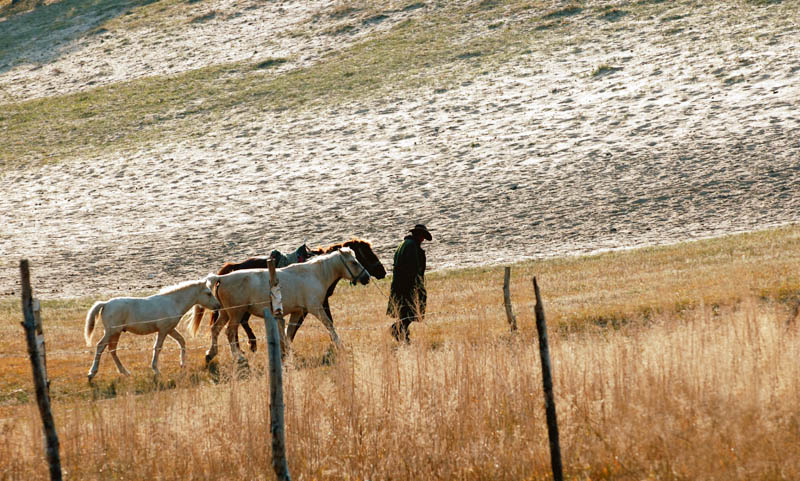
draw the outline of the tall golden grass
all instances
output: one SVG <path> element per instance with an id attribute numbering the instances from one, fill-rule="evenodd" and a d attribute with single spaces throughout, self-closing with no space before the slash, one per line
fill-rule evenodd
<path id="1" fill-rule="evenodd" d="M 397 345 L 389 338 L 382 281 L 375 287 L 343 287 L 333 300 L 334 316 L 346 348 L 327 364 L 328 335 L 313 319 L 301 328 L 285 373 L 286 432 L 289 464 L 294 479 L 549 479 L 550 473 L 538 350 L 531 308 L 531 273 L 538 276 L 548 316 L 562 451 L 568 479 L 800 479 L 800 320 L 795 318 L 799 226 L 675 246 L 528 263 L 513 267 L 512 296 L 521 329 L 516 335 L 509 334 L 502 302 L 502 268 L 487 268 L 430 275 L 430 314 L 425 323 L 413 325 L 411 345 Z M 70 479 L 272 479 L 265 352 L 251 354 L 251 376 L 237 380 L 227 354 L 220 364 L 222 382 L 214 384 L 200 368 L 206 335 L 190 341 L 191 368 L 179 373 L 175 348 L 163 353 L 164 377 L 159 384 L 147 378 L 150 338 L 123 337 L 122 344 L 140 348 L 120 355 L 137 377 L 120 381 L 109 360 L 102 363 L 97 387 L 91 388 L 68 377 L 52 381 L 76 384 L 54 404 L 64 469 Z M 34 403 L 8 403 L 0 412 L 0 479 L 46 479 L 39 418 Z M 92 355 L 64 356 L 76 366 L 65 371 L 85 374 Z M 83 319 L 73 317 L 45 333 L 78 329 Z M 0 331 L 0 347 L 8 349 L 10 331 Z"/>

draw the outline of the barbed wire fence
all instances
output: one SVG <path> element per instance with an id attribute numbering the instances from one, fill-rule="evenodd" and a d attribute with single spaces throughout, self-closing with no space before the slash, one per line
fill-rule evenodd
<path id="1" fill-rule="evenodd" d="M 434 325 L 438 324 L 468 322 L 485 318 L 485 316 L 477 315 L 465 319 L 463 312 L 447 311 L 426 312 L 425 319 L 419 324 L 428 325 Z M 94 349 L 87 347 L 82 349 L 68 350 L 70 349 L 48 350 L 47 356 L 51 357 L 65 356 L 72 354 L 94 354 Z M 337 326 L 336 331 L 370 331 L 387 330 L 388 326 L 380 325 L 371 325 L 369 326 Z M 118 346 L 115 351 L 141 352 L 152 351 L 153 347 Z M 311 323 L 303 322 L 303 329 L 312 329 L 325 333 L 329 332 L 325 327 L 317 323 Z M 21 351 L 0 351 L 0 358 L 7 357 L 17 357 L 25 354 Z M 186 351 L 195 351 L 206 350 L 209 346 L 186 346 Z M 162 350 L 177 350 L 178 347 L 166 343 Z M 254 340 L 263 342 L 267 341 L 267 336 L 256 336 Z M 524 303 L 524 307 L 533 309 L 534 303 Z M 239 341 L 240 346 L 246 341 Z M 498 310 L 498 315 L 503 313 Z M 473 308 L 472 312 L 478 310 Z M 288 326 L 293 324 L 287 322 Z"/>
<path id="2" fill-rule="evenodd" d="M 424 320 L 420 323 L 427 325 L 433 325 L 449 322 L 467 322 L 478 319 L 485 319 L 488 311 L 497 309 L 497 316 L 502 315 L 501 307 L 486 306 L 482 308 L 474 307 L 458 311 L 451 310 L 433 311 L 426 311 Z M 89 347 L 71 350 L 70 349 L 50 350 L 47 354 L 52 357 L 71 355 L 94 354 L 95 350 Z M 370 325 L 368 326 L 337 326 L 336 331 L 374 331 L 388 329 L 382 325 Z M 257 303 L 236 305 L 218 309 L 217 311 L 232 310 L 250 306 L 263 308 L 271 303 L 267 300 Z M 116 351 L 139 352 L 151 352 L 153 347 L 117 346 Z M 132 326 L 138 324 L 157 322 L 175 317 L 163 317 L 121 324 L 120 327 Z M 327 328 L 317 323 L 303 323 L 303 329 L 312 329 L 327 333 Z M 21 356 L 23 352 L 9 351 L 0 351 L 0 358 Z M 180 318 L 179 325 L 184 325 L 193 314 L 191 309 Z M 186 351 L 198 351 L 207 349 L 207 346 L 186 346 Z M 371 283 L 379 294 L 388 300 L 389 296 L 375 283 Z M 522 303 L 523 307 L 533 309 L 535 302 Z M 267 341 L 268 335 L 254 337 L 256 341 Z M 169 348 L 165 347 L 161 350 L 177 350 L 177 347 L 168 344 Z M 465 317 L 465 312 L 470 312 L 476 315 L 470 317 Z M 297 324 L 286 322 L 287 327 Z M 240 340 L 239 345 L 244 343 Z"/>
<path id="3" fill-rule="evenodd" d="M 283 365 L 276 316 L 282 317 L 281 297 L 273 259 L 269 259 L 269 264 L 271 290 L 266 301 L 226 307 L 217 310 L 262 307 L 266 335 L 260 338 L 267 341 L 270 385 L 270 430 L 273 441 L 273 468 L 279 480 L 290 481 L 284 443 L 282 370 Z M 32 297 L 27 259 L 20 262 L 23 305 L 24 323 L 30 360 L 33 368 L 37 399 L 44 427 L 45 447 L 52 481 L 62 479 L 58 439 L 50 407 L 49 388 L 45 367 L 44 335 L 41 329 L 41 320 L 38 307 L 40 303 Z M 551 458 L 554 480 L 561 481 L 563 477 L 554 400 L 551 367 L 543 308 L 538 285 L 534 276 L 533 283 L 535 295 L 534 307 L 542 367 L 542 374 Z M 503 288 L 505 309 L 512 334 L 517 331 L 517 321 L 512 311 L 508 286 L 511 268 L 506 268 Z M 171 320 L 178 316 L 170 316 L 161 318 L 125 323 L 125 327 L 137 324 Z M 368 330 L 383 329 L 383 326 L 340 327 L 340 330 Z M 83 354 L 92 352 L 86 349 L 57 351 L 50 354 Z M 178 318 L 177 324 L 195 313 L 193 307 Z M 82 392 L 97 394 L 94 385 L 90 390 Z M 390 298 L 376 286 L 377 290 L 391 302 Z M 127 351 L 146 350 L 139 348 L 132 348 Z M 464 310 L 459 317 L 463 321 Z M 425 313 L 431 316 L 438 313 Z M 484 313 L 490 308 L 484 307 Z M 152 348 L 161 351 L 161 347 Z"/>

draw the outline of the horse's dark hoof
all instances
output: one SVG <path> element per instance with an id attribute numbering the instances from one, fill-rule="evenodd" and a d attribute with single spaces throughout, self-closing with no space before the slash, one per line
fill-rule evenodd
<path id="1" fill-rule="evenodd" d="M 249 345 L 251 352 L 256 352 L 257 350 L 257 345 L 255 341 L 251 341 Z"/>
<path id="2" fill-rule="evenodd" d="M 208 372 L 210 377 L 213 382 L 217 383 L 221 380 L 220 379 L 219 367 L 217 362 L 211 362 L 207 367 Z"/>
<path id="3" fill-rule="evenodd" d="M 208 354 L 206 355 L 205 356 L 205 367 L 208 368 L 211 364 L 214 357 L 215 356 L 209 356 Z"/>
<path id="4" fill-rule="evenodd" d="M 326 366 L 331 366 L 335 364 L 338 356 L 338 349 L 335 345 L 330 345 L 326 353 L 322 356 L 321 361 L 321 365 Z"/>

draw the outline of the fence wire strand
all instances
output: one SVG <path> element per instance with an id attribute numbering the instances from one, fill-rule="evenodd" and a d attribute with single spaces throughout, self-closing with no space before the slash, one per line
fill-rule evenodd
<path id="1" fill-rule="evenodd" d="M 468 322 L 476 318 L 458 319 L 452 314 L 480 314 L 479 310 L 485 312 L 493 309 L 491 306 L 481 309 L 475 308 L 457 312 L 453 311 L 437 311 L 425 313 L 425 319 L 419 324 L 440 324 L 450 321 Z M 46 355 L 53 357 L 74 354 L 95 354 L 96 348 L 87 348 L 78 350 L 48 350 Z M 340 326 L 335 328 L 337 332 L 342 331 L 370 331 L 388 329 L 384 324 L 380 326 Z M 140 347 L 117 347 L 116 351 L 136 352 L 153 351 L 153 346 L 144 348 Z M 327 328 L 316 323 L 310 324 L 302 323 L 305 328 L 315 329 L 327 333 Z M 18 352 L 8 351 L 0 353 L 0 357 L 16 357 L 26 353 L 22 351 Z M 170 348 L 162 347 L 161 351 L 180 351 L 176 342 L 168 344 Z M 209 346 L 186 346 L 186 351 L 197 351 L 207 349 Z M 265 342 L 268 337 L 259 335 L 255 340 Z M 532 308 L 536 303 L 524 303 L 523 307 Z M 249 340 L 236 342 L 238 346 L 246 345 Z M 286 327 L 298 324 L 286 322 Z M 501 308 L 497 307 L 498 312 L 502 313 Z M 399 320 L 392 318 L 393 323 Z"/>

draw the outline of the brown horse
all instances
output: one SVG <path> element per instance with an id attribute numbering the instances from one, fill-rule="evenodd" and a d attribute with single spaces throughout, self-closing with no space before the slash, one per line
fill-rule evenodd
<path id="1" fill-rule="evenodd" d="M 316 248 L 308 251 L 309 256 L 315 256 L 330 253 L 339 250 L 343 247 L 348 247 L 353 250 L 359 263 L 365 268 L 370 275 L 378 279 L 383 279 L 386 275 L 386 270 L 373 250 L 370 241 L 358 238 L 354 238 L 350 240 L 325 247 Z M 218 270 L 218 275 L 223 275 L 237 270 L 259 268 L 267 268 L 268 257 L 254 257 L 239 263 L 226 263 Z M 250 316 L 247 312 L 239 322 L 247 334 L 251 351 L 255 352 L 257 348 L 255 336 L 248 322 Z M 288 340 L 293 341 L 297 331 L 305 319 L 305 313 L 294 323 L 290 323 L 287 329 Z M 333 293 L 339 280 L 335 280 L 329 287 L 323 302 L 323 308 L 328 317 L 332 320 L 328 299 Z M 219 311 L 213 311 L 211 317 L 210 325 L 214 325 L 219 317 Z M 200 308 L 195 310 L 195 316 L 201 318 L 204 314 L 204 310 Z M 199 318 L 195 322 L 199 323 Z"/>

